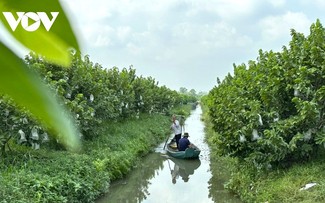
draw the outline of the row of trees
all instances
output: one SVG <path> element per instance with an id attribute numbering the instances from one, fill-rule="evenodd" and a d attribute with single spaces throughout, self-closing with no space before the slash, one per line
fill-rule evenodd
<path id="1" fill-rule="evenodd" d="M 218 85 L 211 90 L 205 100 L 208 105 L 212 123 L 218 135 L 212 138 L 218 147 L 219 154 L 235 156 L 252 163 L 257 167 L 270 166 L 270 164 L 293 160 L 308 158 L 320 147 L 325 147 L 325 30 L 319 20 L 310 26 L 310 35 L 306 37 L 301 33 L 291 30 L 292 39 L 288 48 L 284 46 L 282 52 L 265 52 L 261 50 L 256 61 L 249 61 L 248 64 L 234 65 L 234 74 L 226 76 L 223 81 L 218 80 Z"/>
<path id="2" fill-rule="evenodd" d="M 179 90 L 179 93 L 183 94 L 188 95 L 195 98 L 200 98 L 208 93 L 204 92 L 201 92 L 203 91 L 198 92 L 197 93 L 195 89 L 192 89 L 188 90 L 187 88 L 183 87 L 182 86 Z"/>
<path id="3" fill-rule="evenodd" d="M 155 79 L 148 77 L 137 76 L 136 71 L 132 66 L 126 69 L 119 70 L 116 66 L 110 69 L 106 69 L 96 63 L 91 62 L 88 56 L 82 57 L 78 54 L 72 54 L 72 62 L 71 67 L 67 68 L 47 62 L 41 57 L 33 54 L 26 56 L 25 61 L 30 69 L 37 72 L 44 80 L 47 85 L 58 95 L 61 100 L 62 105 L 67 107 L 67 111 L 71 112 L 80 130 L 81 136 L 87 139 L 96 136 L 93 129 L 104 120 L 119 120 L 132 117 L 138 117 L 143 113 L 167 113 L 174 106 L 196 101 L 196 97 L 186 94 L 181 94 L 164 86 L 159 86 Z M 31 142 L 34 148 L 38 148 L 41 142 L 48 140 L 47 130 L 40 126 L 29 114 L 27 110 L 18 110 L 9 97 L 1 96 L 0 100 L 1 124 L 0 129 L 2 136 L 2 147 L 12 137 L 18 137 L 18 141 L 22 143 Z"/>

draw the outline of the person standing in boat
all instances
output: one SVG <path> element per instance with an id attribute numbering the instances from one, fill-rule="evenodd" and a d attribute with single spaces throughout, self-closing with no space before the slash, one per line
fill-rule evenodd
<path id="1" fill-rule="evenodd" d="M 189 136 L 189 134 L 185 132 L 183 137 L 179 140 L 179 148 L 178 146 L 179 151 L 184 151 L 188 148 L 192 146 L 192 145 L 188 138 Z"/>
<path id="2" fill-rule="evenodd" d="M 182 129 L 182 128 L 178 120 L 177 120 L 175 115 L 173 115 L 172 118 L 172 123 L 171 128 L 173 131 L 175 136 L 174 137 L 174 138 L 176 142 L 177 148 L 179 148 L 179 140 L 181 139 Z"/>
<path id="3" fill-rule="evenodd" d="M 175 184 L 176 184 L 176 179 L 178 179 L 179 175 L 179 167 L 176 163 L 174 166 L 174 168 L 175 169 L 171 170 L 172 179 L 172 183 Z"/>

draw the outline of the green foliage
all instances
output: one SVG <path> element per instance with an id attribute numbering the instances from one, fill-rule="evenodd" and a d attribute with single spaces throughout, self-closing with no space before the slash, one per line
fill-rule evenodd
<path id="1" fill-rule="evenodd" d="M 55 136 L 61 140 L 68 148 L 75 149 L 78 147 L 78 134 L 67 112 L 63 106 L 59 104 L 58 99 L 54 97 L 52 92 L 48 90 L 36 74 L 28 69 L 25 63 L 0 41 L 0 49 L 1 57 L 0 62 L 1 66 L 0 83 L 0 87 L 1 95 L 4 94 L 10 97 L 20 109 L 25 108 L 42 124 Z M 78 43 L 60 4 L 58 1 L 47 2 L 38 0 L 27 1 L 17 1 L 5 0 L 0 2 L 0 10 L 5 12 L 9 11 L 14 13 L 17 11 L 22 11 L 26 12 L 33 11 L 51 11 L 55 10 L 60 12 L 60 16 L 55 23 L 51 31 L 47 32 L 43 27 L 34 32 L 27 32 L 19 25 L 15 31 L 12 31 L 4 16 L 0 14 L 0 20 L 4 23 L 5 27 L 17 40 L 28 48 L 42 55 L 47 59 L 56 63 L 67 66 L 70 64 L 71 60 L 68 50 L 70 48 L 74 48 L 79 51 Z"/>
<path id="2" fill-rule="evenodd" d="M 201 98 L 203 96 L 207 94 L 205 92 L 201 92 L 197 93 L 196 90 L 192 89 L 189 91 L 184 87 L 180 87 L 179 92 L 180 93 L 185 96 L 190 98 L 191 103 L 192 102 L 195 102 Z"/>
<path id="3" fill-rule="evenodd" d="M 248 66 L 244 64 L 238 66 L 234 65 L 234 75 L 229 75 L 214 88 L 210 92 L 208 97 L 204 99 L 208 106 L 214 130 L 219 133 L 211 138 L 217 146 L 219 154 L 235 156 L 252 164 L 259 169 L 270 166 L 270 164 L 306 159 L 312 156 L 325 142 L 324 110 L 325 106 L 324 90 L 325 86 L 324 73 L 325 57 L 325 31 L 319 20 L 310 27 L 310 34 L 307 38 L 302 34 L 291 31 L 292 38 L 289 48 L 284 47 L 282 52 L 276 53 L 272 51 L 264 52 L 260 50 L 257 61 L 249 61 Z"/>
<path id="4" fill-rule="evenodd" d="M 226 184 L 226 188 L 237 193 L 244 202 L 324 202 L 324 193 L 325 189 L 324 184 L 325 177 L 323 172 L 325 165 L 322 157 L 319 158 L 310 162 L 299 163 L 293 164 L 290 168 L 283 170 L 274 170 L 262 173 L 258 172 L 255 168 L 247 164 L 239 165 L 237 169 L 232 171 L 232 179 Z M 299 190 L 309 183 L 316 183 L 317 185 L 307 190 Z"/>
<path id="5" fill-rule="evenodd" d="M 114 121 L 137 117 L 143 113 L 168 113 L 172 107 L 182 104 L 190 102 L 191 98 L 178 93 L 169 89 L 165 86 L 159 87 L 157 82 L 151 77 L 146 78 L 137 76 L 135 70 L 132 66 L 128 69 L 124 68 L 120 70 L 116 67 L 109 69 L 105 69 L 98 64 L 90 61 L 89 56 L 82 57 L 76 53 L 71 53 L 73 61 L 72 66 L 68 69 L 46 62 L 39 56 L 32 53 L 24 58 L 30 69 L 35 70 L 41 75 L 44 80 L 56 93 L 66 105 L 73 114 L 78 126 L 85 138 L 92 138 L 97 135 L 92 129 L 97 126 L 104 120 L 110 120 Z"/>
<path id="6" fill-rule="evenodd" d="M 8 167 L 3 172 L 0 181 L 2 185 L 0 195 L 3 197 L 2 202 L 82 202 L 91 202 L 100 194 L 107 191 L 109 182 L 109 177 L 107 172 L 103 171 L 97 171 L 92 162 L 92 157 L 83 155 L 42 152 L 39 154 L 35 153 L 31 154 L 28 158 L 20 155 L 16 155 L 16 160 L 5 159 L 8 161 L 14 162 L 13 165 L 7 163 Z M 49 156 L 44 155 L 47 153 Z"/>
<path id="7" fill-rule="evenodd" d="M 308 161 L 296 163 L 286 163 L 288 164 L 292 164 L 291 167 L 279 167 L 266 170 L 260 170 L 249 162 L 243 161 L 236 157 L 221 157 L 216 154 L 217 148 L 213 141 L 216 132 L 212 130 L 211 118 L 206 115 L 207 108 L 203 105 L 204 119 L 206 127 L 206 133 L 210 147 L 211 154 L 210 155 L 212 178 L 219 179 L 214 182 L 223 182 L 224 185 L 217 187 L 214 183 L 209 191 L 213 199 L 217 201 L 221 198 L 227 198 L 227 193 L 222 192 L 222 197 L 220 197 L 220 191 L 225 189 L 238 195 L 243 202 L 324 202 L 324 181 L 325 179 L 323 171 L 325 167 L 324 160 L 324 149 L 319 150 L 318 154 L 312 161 Z M 309 183 L 317 183 L 317 185 L 307 190 L 300 191 L 300 189 Z M 206 102 L 206 96 L 203 100 Z"/>
<path id="8" fill-rule="evenodd" d="M 97 130 L 99 135 L 90 141 L 85 141 L 83 150 L 78 154 L 65 151 L 54 151 L 41 149 L 37 151 L 31 151 L 26 146 L 16 145 L 12 143 L 13 150 L 8 152 L 8 156 L 2 159 L 0 163 L 0 190 L 1 202 L 94 202 L 99 196 L 108 191 L 110 182 L 124 176 L 135 166 L 140 157 L 144 156 L 148 153 L 169 134 L 170 118 L 160 114 L 147 115 L 141 115 L 139 119 L 134 118 L 130 118 L 125 122 L 108 121 L 104 122 L 94 130 Z"/>
<path id="9" fill-rule="evenodd" d="M 1 12 L 11 12 L 16 16 L 15 12 L 45 12 L 49 14 L 54 11 L 59 13 L 59 14 L 50 30 L 51 31 L 47 31 L 44 26 L 40 26 L 37 30 L 32 32 L 28 32 L 24 30 L 22 26 L 17 26 L 16 30 L 12 31 L 4 16 L 5 15 L 0 15 L 0 20 L 4 23 L 5 27 L 11 34 L 14 37 L 22 44 L 34 52 L 38 53 L 43 56 L 48 60 L 55 63 L 66 66 L 69 66 L 71 59 L 70 55 L 68 53 L 68 49 L 75 48 L 73 49 L 79 50 L 79 45 L 68 20 L 59 2 L 60 1 L 52 1 L 32 0 L 28 1 L 7 0 L 3 0 L 0 4 L 0 8 Z"/>
<path id="10" fill-rule="evenodd" d="M 67 68 L 46 62 L 41 56 L 32 53 L 24 59 L 28 65 L 29 71 L 37 72 L 43 79 L 45 84 L 52 90 L 72 114 L 73 119 L 81 132 L 78 135 L 86 139 L 94 139 L 98 134 L 94 128 L 104 121 L 108 120 L 113 121 L 124 120 L 130 118 L 139 118 L 141 114 L 146 113 L 152 114 L 159 113 L 169 115 L 171 108 L 190 101 L 190 98 L 171 90 L 164 86 L 159 87 L 157 82 L 151 78 L 138 77 L 132 67 L 128 69 L 125 68 L 120 71 L 117 67 L 110 69 L 104 69 L 99 64 L 95 64 L 89 60 L 88 55 L 83 58 L 77 53 L 70 53 L 73 60 L 70 68 Z M 0 104 L 0 111 L 4 115 L 0 124 L 0 129 L 7 133 L 6 137 L 10 137 L 19 142 L 25 140 L 24 144 L 33 145 L 34 141 L 31 138 L 31 132 L 34 128 L 38 128 L 38 134 L 43 135 L 38 140 L 39 144 L 44 144 L 42 139 L 47 132 L 51 139 L 53 134 L 48 128 L 41 127 L 37 121 L 31 117 L 29 111 L 22 109 L 19 111 L 13 100 L 3 95 Z M 50 139 L 50 146 L 61 146 L 62 142 L 57 143 L 56 140 Z M 62 115 L 66 115 L 61 112 L 57 110 L 57 114 Z M 22 137 L 21 132 L 25 133 L 25 137 Z M 63 118 L 60 122 L 66 121 Z"/>
<path id="11" fill-rule="evenodd" d="M 190 112 L 192 109 L 192 105 L 194 104 L 190 103 L 186 105 L 181 105 L 177 106 L 171 110 L 173 111 L 170 112 L 170 116 L 171 115 L 175 114 L 180 121 L 181 117 L 186 117 L 190 116 Z"/>
<path id="12" fill-rule="evenodd" d="M 203 119 L 205 126 L 204 130 L 206 137 L 205 135 L 206 140 L 209 145 L 210 153 L 210 169 L 212 176 L 209 181 L 210 185 L 209 190 L 209 195 L 214 202 L 228 202 L 230 198 L 234 202 L 241 202 L 238 197 L 238 201 L 234 201 L 237 198 L 235 193 L 234 195 L 234 191 L 240 194 L 240 190 L 231 189 L 229 188 L 225 188 L 225 185 L 229 185 L 229 180 L 235 180 L 231 177 L 236 173 L 241 173 L 243 172 L 236 167 L 238 163 L 237 158 L 227 156 L 227 157 L 224 156 L 222 157 L 215 153 L 217 150 L 217 146 L 213 142 L 213 136 L 217 134 L 212 128 L 212 124 L 209 115 L 207 114 L 208 110 L 204 102 L 207 96 L 201 98 L 201 101 L 203 101 L 203 105 L 201 105 L 203 112 L 201 119 Z"/>

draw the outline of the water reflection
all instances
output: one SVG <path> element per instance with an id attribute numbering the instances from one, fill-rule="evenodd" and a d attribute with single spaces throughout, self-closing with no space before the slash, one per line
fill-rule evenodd
<path id="1" fill-rule="evenodd" d="M 120 203 L 129 202 L 127 203 L 137 202 L 141 202 L 149 196 L 148 188 L 150 185 L 150 180 L 154 178 L 159 175 L 159 171 L 163 170 L 164 166 L 163 163 L 165 159 L 160 153 L 152 153 L 143 159 L 143 161 L 128 175 L 124 178 L 120 180 L 114 182 L 110 187 L 109 193 L 104 197 L 96 201 L 99 203 L 109 202 Z"/>
<path id="2" fill-rule="evenodd" d="M 189 176 L 194 174 L 194 171 L 199 167 L 201 163 L 199 159 L 191 160 L 187 160 L 177 159 L 170 157 L 167 160 L 168 165 L 171 172 L 172 182 L 174 184 L 176 184 L 179 179 L 183 180 L 183 182 L 188 182 L 190 178 Z"/>
<path id="3" fill-rule="evenodd" d="M 158 184 L 153 182 L 158 179 L 162 179 L 158 182 L 169 179 L 171 184 L 180 184 L 180 180 L 183 183 L 188 183 L 193 175 L 196 169 L 198 169 L 202 162 L 198 159 L 192 160 L 188 160 L 176 159 L 165 154 L 154 152 L 143 159 L 143 160 L 129 175 L 122 179 L 114 182 L 110 187 L 109 193 L 104 197 L 98 200 L 97 203 L 112 202 L 120 203 L 143 202 L 148 201 L 148 197 L 155 195 L 156 192 L 154 191 L 149 192 L 149 188 Z M 169 185 L 165 184 L 159 186 L 161 190 L 162 190 Z M 159 200 L 155 201 L 159 203 Z M 168 172 L 166 175 L 166 171 Z"/>
<path id="4" fill-rule="evenodd" d="M 223 188 L 223 185 L 228 178 L 229 172 L 222 162 L 213 156 L 210 156 L 210 151 L 208 146 L 205 141 L 204 129 L 204 125 L 200 118 L 202 112 L 199 104 L 196 109 L 192 111 L 191 115 L 185 122 L 186 131 L 190 133 L 190 141 L 196 144 L 201 150 L 199 159 L 189 160 L 177 159 L 167 156 L 164 146 L 164 142 L 156 148 L 154 152 L 143 158 L 141 163 L 134 169 L 123 179 L 115 182 L 111 185 L 109 193 L 104 197 L 98 200 L 97 203 L 172 203 L 177 202 L 181 203 L 186 202 L 196 203 L 229 202 L 236 203 L 241 201 Z"/>

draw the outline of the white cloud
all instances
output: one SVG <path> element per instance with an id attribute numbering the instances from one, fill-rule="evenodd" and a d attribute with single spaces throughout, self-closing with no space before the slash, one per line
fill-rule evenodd
<path id="1" fill-rule="evenodd" d="M 237 19 L 242 16 L 244 16 L 251 15 L 256 8 L 257 4 L 260 1 L 256 0 L 212 0 L 210 1 L 192 1 L 192 5 L 194 10 L 205 11 L 216 13 L 217 15 L 225 20 L 230 20 Z M 194 11 L 191 12 L 194 13 Z"/>
<path id="2" fill-rule="evenodd" d="M 306 0 L 300 0 L 300 2 L 302 5 L 315 6 L 319 8 L 325 8 L 325 1 L 323 0 L 312 0 L 314 1 Z"/>
<path id="3" fill-rule="evenodd" d="M 107 25 L 94 24 L 90 26 L 89 26 L 85 33 L 86 35 L 85 37 L 88 42 L 90 42 L 89 44 L 90 46 L 101 47 L 109 46 L 114 44 L 114 41 L 113 41 L 111 36 L 116 33 L 115 29 Z"/>
<path id="4" fill-rule="evenodd" d="M 124 43 L 130 36 L 132 31 L 130 27 L 128 26 L 124 26 L 112 27 L 108 25 L 96 23 L 89 25 L 84 29 L 83 30 L 83 36 L 85 39 L 85 41 L 90 42 L 88 46 L 101 47 L 113 46 L 119 43 Z"/>
<path id="5" fill-rule="evenodd" d="M 84 1 L 80 2 L 79 0 L 63 0 L 61 1 L 66 10 L 67 10 L 67 14 L 71 16 L 75 21 L 80 22 L 78 21 L 87 22 L 96 22 L 99 20 L 112 15 L 111 7 L 113 7 L 116 5 L 113 2 L 104 0 L 88 1 Z"/>
<path id="6" fill-rule="evenodd" d="M 194 44 L 199 48 L 209 48 L 209 49 L 230 47 L 243 46 L 251 42 L 247 36 L 243 36 L 237 32 L 236 28 L 229 25 L 224 22 L 218 22 L 220 23 L 206 24 L 198 24 L 184 23 L 175 25 L 173 29 L 173 35 L 175 38 L 183 43 L 190 44 Z"/>
<path id="7" fill-rule="evenodd" d="M 129 52 L 133 55 L 139 55 L 142 51 L 141 47 L 138 46 L 130 42 L 130 43 L 127 44 L 126 47 Z"/>
<path id="8" fill-rule="evenodd" d="M 179 89 L 177 86 L 183 86 L 193 82 L 186 79 L 200 77 L 205 78 L 188 87 L 188 89 L 199 87 L 206 90 L 214 83 L 216 77 L 221 77 L 233 70 L 232 63 L 241 63 L 256 58 L 259 49 L 266 50 L 280 48 L 290 40 L 290 29 L 292 28 L 307 35 L 311 24 L 317 17 L 322 18 L 321 8 L 325 8 L 325 1 L 319 0 L 312 1 L 304 0 L 291 1 L 279 0 L 210 0 L 206 1 L 188 0 L 166 0 L 162 1 L 142 0 L 95 0 L 91 1 L 67 0 L 61 0 L 68 5 L 75 19 L 74 23 L 80 30 L 85 39 L 81 41 L 100 63 L 104 63 L 103 67 L 110 67 L 114 66 L 125 67 L 132 64 L 141 74 L 155 76 L 160 83 Z M 171 74 L 166 70 L 174 68 L 185 76 L 180 78 L 175 74 Z"/>
<path id="9" fill-rule="evenodd" d="M 301 33 L 307 34 L 308 31 L 311 23 L 307 17 L 304 13 L 297 13 L 291 12 L 289 11 L 283 15 L 277 16 L 269 16 L 261 20 L 259 23 L 260 31 L 261 29 L 263 39 L 273 41 L 277 40 L 283 37 L 287 37 L 290 33 L 290 29 L 294 29 L 298 32 L 303 32 Z"/>
<path id="10" fill-rule="evenodd" d="M 270 4 L 274 6 L 275 7 L 283 7 L 285 5 L 286 1 L 287 0 L 268 0 Z"/>
<path id="11" fill-rule="evenodd" d="M 98 35 L 94 44 L 95 47 L 107 46 L 111 44 L 111 40 L 106 36 L 102 35 Z"/>
<path id="12" fill-rule="evenodd" d="M 120 26 L 122 27 L 118 27 L 116 33 L 117 33 L 117 37 L 120 41 L 124 41 L 125 40 L 129 37 L 131 32 L 131 28 L 128 26 Z"/>
<path id="13" fill-rule="evenodd" d="M 315 0 L 315 2 L 314 3 L 318 6 L 325 8 L 325 1 L 323 0 Z"/>
<path id="14" fill-rule="evenodd" d="M 69 0 L 62 0 L 62 2 L 68 6 L 70 10 L 74 11 L 78 13 L 78 18 L 83 18 L 89 21 L 95 22 L 96 20 L 100 20 L 104 18 L 109 17 L 116 14 L 124 17 L 128 16 L 132 16 L 134 13 L 138 13 L 140 11 L 154 13 L 152 14 L 159 13 L 165 10 L 168 10 L 169 7 L 179 1 L 176 0 L 167 0 L 161 1 L 143 0 L 139 1 L 127 0 L 99 0 L 89 1 Z"/>

